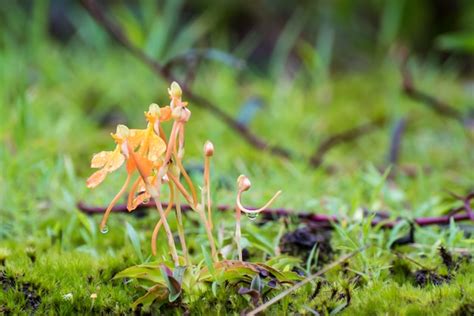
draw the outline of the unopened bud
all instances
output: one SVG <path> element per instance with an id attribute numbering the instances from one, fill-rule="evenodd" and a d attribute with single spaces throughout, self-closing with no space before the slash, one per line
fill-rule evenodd
<path id="1" fill-rule="evenodd" d="M 251 187 L 251 183 L 247 176 L 243 175 L 240 175 L 237 180 L 238 187 L 239 191 L 246 191 Z"/>
<path id="2" fill-rule="evenodd" d="M 170 96 L 170 97 L 175 98 L 181 98 L 182 94 L 182 92 L 181 88 L 177 82 L 172 82 L 172 83 L 169 89 L 168 88 L 168 92 Z"/>
<path id="3" fill-rule="evenodd" d="M 208 140 L 209 141 L 206 141 L 203 148 L 204 154 L 205 156 L 209 157 L 213 156 L 214 151 L 214 147 L 212 143 Z"/>

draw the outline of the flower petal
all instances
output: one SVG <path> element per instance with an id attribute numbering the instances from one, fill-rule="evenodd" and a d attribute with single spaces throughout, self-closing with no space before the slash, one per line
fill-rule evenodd
<path id="1" fill-rule="evenodd" d="M 105 166 L 108 161 L 109 161 L 111 156 L 113 153 L 113 151 L 104 151 L 94 154 L 94 155 L 91 161 L 91 168 L 101 168 Z"/>
<path id="2" fill-rule="evenodd" d="M 140 145 L 144 138 L 146 133 L 146 130 L 144 129 L 131 129 L 129 135 L 129 136 L 127 139 L 128 142 L 133 149 L 135 149 Z"/>
<path id="3" fill-rule="evenodd" d="M 160 116 L 159 120 L 162 122 L 168 121 L 171 120 L 172 116 L 171 115 L 171 108 L 169 106 L 165 106 L 165 107 L 160 108 Z"/>
<path id="4" fill-rule="evenodd" d="M 107 172 L 112 172 L 119 168 L 123 163 L 124 163 L 125 159 L 124 155 L 121 153 L 119 148 L 117 148 L 112 154 L 109 160 L 104 168 L 105 170 L 106 168 Z"/>
<path id="5" fill-rule="evenodd" d="M 92 174 L 87 180 L 87 187 L 89 188 L 93 188 L 100 184 L 105 178 L 107 174 L 107 170 L 103 169 L 101 169 Z"/>
<path id="6" fill-rule="evenodd" d="M 140 193 L 144 192 L 146 191 L 146 187 L 144 182 L 142 178 L 141 177 L 139 183 L 137 187 L 137 192 Z"/>
<path id="7" fill-rule="evenodd" d="M 136 166 L 135 163 L 132 159 L 128 159 L 126 162 L 126 170 L 128 174 L 130 174 L 136 170 Z"/>
<path id="8" fill-rule="evenodd" d="M 154 134 L 150 135 L 149 144 L 148 159 L 153 162 L 157 162 L 159 160 L 166 150 L 166 145 L 162 138 L 157 135 L 153 133 Z"/>
<path id="9" fill-rule="evenodd" d="M 130 211 L 136 209 L 139 205 L 149 200 L 150 198 L 150 196 L 148 192 L 144 192 L 140 194 L 135 198 L 134 197 L 131 207 L 132 208 L 128 210 Z"/>
<path id="10" fill-rule="evenodd" d="M 131 150 L 131 147 L 129 146 L 130 153 L 130 158 L 135 164 L 142 178 L 146 178 L 145 179 L 151 175 L 153 166 L 152 162 L 146 158 Z"/>

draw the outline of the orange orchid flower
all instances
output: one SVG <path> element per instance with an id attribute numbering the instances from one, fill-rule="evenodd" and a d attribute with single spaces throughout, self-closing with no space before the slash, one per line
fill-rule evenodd
<path id="1" fill-rule="evenodd" d="M 87 187 L 93 188 L 99 185 L 106 178 L 107 174 L 112 172 L 116 170 L 121 167 L 125 160 L 125 156 L 122 152 L 121 147 L 124 143 L 126 139 L 130 136 L 131 131 L 124 125 L 118 125 L 117 129 L 115 134 L 111 134 L 117 145 L 113 151 L 103 151 L 94 155 L 91 161 L 91 168 L 101 168 L 91 175 L 87 180 Z"/>
<path id="2" fill-rule="evenodd" d="M 91 166 L 92 168 L 102 168 L 93 174 L 87 181 L 87 187 L 93 188 L 100 184 L 105 178 L 107 174 L 116 170 L 126 161 L 127 177 L 122 187 L 109 205 L 101 222 L 101 230 L 106 230 L 105 227 L 107 220 L 113 207 L 125 191 L 129 184 L 132 175 L 137 168 L 135 160 L 128 159 L 130 152 L 138 149 L 137 156 L 139 156 L 143 166 L 147 166 L 151 173 L 152 167 L 159 167 L 162 163 L 162 157 L 166 150 L 166 143 L 156 132 L 160 133 L 159 122 L 161 119 L 165 120 L 171 116 L 169 108 L 160 109 L 157 104 L 152 104 L 146 115 L 148 122 L 148 127 L 144 130 L 136 129 L 130 130 L 124 125 L 118 125 L 116 134 L 111 134 L 117 145 L 114 151 L 107 151 L 101 152 L 93 156 Z M 133 203 L 135 207 L 148 197 L 142 196 L 138 200 Z M 132 188 L 138 188 L 135 183 Z M 130 192 L 134 195 L 134 189 Z M 137 181 L 142 179 L 138 177 Z"/>
<path id="3" fill-rule="evenodd" d="M 161 108 L 156 104 L 154 103 L 149 106 L 149 110 L 145 112 L 145 116 L 148 122 L 147 128 L 143 132 L 141 142 L 138 151 L 138 155 L 147 159 L 151 165 L 148 168 L 156 170 L 162 166 L 163 162 L 163 155 L 166 150 L 166 144 L 163 130 L 161 129 L 160 122 L 171 120 L 171 110 L 169 106 Z M 128 197 L 127 208 L 130 211 L 134 210 L 139 205 L 145 201 L 150 199 L 150 194 L 146 191 L 146 187 L 143 180 L 140 176 L 132 186 Z M 156 174 L 149 179 L 151 184 L 155 184 L 157 180 Z M 137 192 L 140 193 L 135 197 Z"/>

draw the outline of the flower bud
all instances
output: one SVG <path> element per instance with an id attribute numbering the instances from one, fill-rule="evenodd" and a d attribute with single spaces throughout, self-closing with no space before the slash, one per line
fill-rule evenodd
<path id="1" fill-rule="evenodd" d="M 239 191 L 246 191 L 251 187 L 251 183 L 247 176 L 243 175 L 240 175 L 237 180 L 238 187 Z"/>
<path id="2" fill-rule="evenodd" d="M 169 89 L 168 88 L 168 92 L 171 98 L 181 98 L 182 94 L 182 92 L 181 88 L 178 83 L 174 81 L 171 85 Z"/>
<path id="3" fill-rule="evenodd" d="M 204 154 L 205 156 L 209 157 L 213 156 L 214 151 L 214 147 L 212 143 L 208 140 L 209 141 L 206 141 L 203 148 Z"/>

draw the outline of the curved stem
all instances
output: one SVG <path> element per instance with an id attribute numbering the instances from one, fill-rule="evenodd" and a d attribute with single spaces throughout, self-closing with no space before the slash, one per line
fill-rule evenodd
<path id="1" fill-rule="evenodd" d="M 177 157 L 176 162 L 177 164 L 179 169 L 183 176 L 190 189 L 192 197 L 193 205 L 196 206 L 197 204 L 197 194 L 193 184 L 188 174 L 182 164 L 180 159 L 178 158 Z"/>
<path id="2" fill-rule="evenodd" d="M 178 130 L 177 139 L 178 137 L 178 150 L 174 149 L 175 159 L 176 157 L 176 163 L 185 180 L 188 185 L 192 195 L 193 203 L 196 206 L 198 202 L 197 195 L 194 185 L 191 180 L 181 161 L 182 157 L 181 158 L 179 154 L 184 148 L 184 131 L 185 127 L 184 123 L 180 123 L 179 127 L 177 128 Z"/>
<path id="3" fill-rule="evenodd" d="M 110 203 L 105 212 L 100 224 L 100 231 L 104 230 L 105 227 L 109 216 L 114 206 L 125 191 L 128 185 L 131 178 L 131 174 L 129 172 L 125 181 L 125 182 L 119 191 Z"/>
<path id="4" fill-rule="evenodd" d="M 159 131 L 159 135 L 165 143 L 167 145 L 168 143 L 165 132 L 164 131 L 160 123 Z"/>
<path id="5" fill-rule="evenodd" d="M 183 252 L 185 259 L 186 265 L 190 265 L 188 250 L 186 245 L 184 229 L 183 222 L 181 207 L 180 201 L 179 199 L 179 195 L 175 195 L 175 201 L 176 209 L 175 207 L 178 226 L 178 233 Z"/>
<path id="6" fill-rule="evenodd" d="M 243 212 L 249 214 L 254 214 L 262 212 L 264 210 L 270 206 L 273 202 L 281 193 L 281 191 L 276 192 L 274 195 L 265 205 L 258 209 L 253 210 L 245 208 L 241 203 L 241 196 L 243 192 L 242 190 L 239 190 L 237 196 L 236 200 L 237 206 Z"/>
<path id="7" fill-rule="evenodd" d="M 169 161 L 173 152 L 173 149 L 175 145 L 177 133 L 179 128 L 178 122 L 177 124 L 176 120 L 173 124 L 169 139 L 164 162 L 163 166 L 165 166 Z"/>
<path id="8" fill-rule="evenodd" d="M 175 184 L 178 189 L 182 194 L 186 200 L 192 207 L 193 209 L 195 208 L 194 203 L 193 203 L 191 198 L 186 190 L 176 177 L 169 172 L 167 174 L 169 179 Z"/>
<path id="9" fill-rule="evenodd" d="M 275 194 L 265 205 L 258 209 L 252 210 L 246 208 L 241 204 L 242 193 L 249 189 L 251 184 L 249 180 L 245 177 L 243 181 L 247 181 L 240 183 L 242 175 L 238 180 L 239 188 L 236 199 L 236 227 L 235 240 L 237 244 L 237 248 L 240 262 L 242 260 L 241 237 L 241 212 L 249 214 L 257 214 L 261 212 L 267 208 L 281 193 L 281 191 L 276 192 Z"/>
<path id="10" fill-rule="evenodd" d="M 141 177 L 138 177 L 134 183 L 133 184 L 128 195 L 127 204 L 127 210 L 130 212 L 134 210 L 134 209 L 132 206 L 135 193 L 140 182 Z"/>
<path id="11" fill-rule="evenodd" d="M 156 243 L 157 237 L 162 225 L 162 220 L 160 219 L 155 226 L 154 230 L 153 230 L 151 243 L 152 253 L 155 257 L 157 252 L 156 249 Z M 169 183 L 170 195 L 170 201 L 165 211 L 166 218 L 169 214 L 173 206 L 174 194 L 174 187 L 170 184 Z"/>
<path id="12" fill-rule="evenodd" d="M 145 169 L 145 166 L 140 163 L 140 159 L 138 155 L 129 147 L 129 154 L 132 159 L 136 165 L 139 172 L 146 186 L 146 189 L 153 199 L 156 207 L 160 215 L 167 237 L 169 246 L 174 263 L 177 267 L 179 264 L 179 260 L 172 232 L 170 227 L 167 221 L 165 213 L 164 213 L 160 199 L 160 193 L 159 193 L 161 182 L 161 177 L 158 178 L 158 182 L 156 188 L 152 186 L 147 177 L 148 170 Z M 163 165 L 162 169 L 166 167 Z"/>

